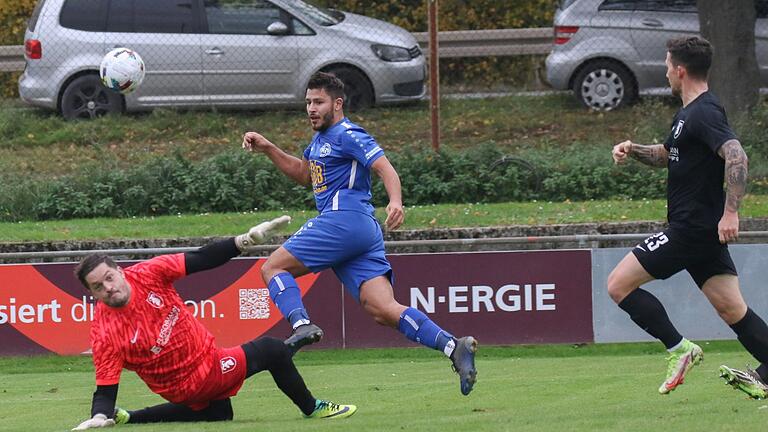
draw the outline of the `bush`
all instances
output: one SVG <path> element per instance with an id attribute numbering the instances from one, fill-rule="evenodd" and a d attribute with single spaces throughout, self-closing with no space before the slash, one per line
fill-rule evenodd
<path id="1" fill-rule="evenodd" d="M 37 0 L 0 0 L 0 45 L 19 45 L 23 43 L 23 36 L 27 26 L 27 21 L 31 15 Z"/>
<path id="2" fill-rule="evenodd" d="M 23 38 L 27 25 L 27 21 L 32 14 L 36 0 L 0 0 L 0 45 L 19 45 L 23 44 Z M 0 98 L 6 98 L 18 96 L 17 82 L 21 72 L 0 72 Z"/>
<path id="3" fill-rule="evenodd" d="M 94 166 L 84 169 L 82 174 L 61 178 L 45 183 L 5 179 L 0 186 L 0 219 L 8 221 L 58 219 L 81 217 L 124 217 L 169 214 L 312 208 L 314 204 L 311 190 L 295 184 L 276 169 L 266 157 L 256 157 L 239 151 L 219 155 L 195 164 L 180 154 L 152 159 L 145 164 L 126 170 Z M 563 151 L 542 151 L 526 153 L 523 157 L 504 155 L 494 143 L 487 143 L 471 150 L 434 153 L 429 150 L 388 155 L 401 177 L 404 200 L 407 205 L 442 203 L 522 201 L 527 200 L 581 200 L 617 197 L 646 198 L 662 198 L 665 190 L 665 170 L 652 170 L 633 163 L 619 170 L 613 166 L 608 149 L 574 147 Z M 374 205 L 386 205 L 387 195 L 380 181 L 374 181 Z"/>
<path id="4" fill-rule="evenodd" d="M 441 0 L 439 4 L 439 29 L 444 31 L 538 27 L 551 26 L 558 0 L 530 0 L 518 1 L 488 0 Z M 420 0 L 318 0 L 317 4 L 384 20 L 400 26 L 412 32 L 424 32 L 428 30 L 428 18 L 427 1 Z"/>
<path id="5" fill-rule="evenodd" d="M 262 158 L 254 158 L 242 152 L 219 155 L 196 164 L 178 155 L 156 158 L 144 165 L 124 171 L 98 167 L 90 167 L 83 176 L 62 178 L 44 186 L 42 192 L 36 195 L 36 204 L 23 206 L 13 202 L 24 199 L 7 195 L 16 192 L 23 192 L 23 188 L 9 189 L 0 203 L 1 213 L 11 218 L 54 219 L 103 216 L 112 217 L 126 217 L 142 215 L 164 215 L 184 212 L 189 213 L 240 211 L 258 209 L 295 208 L 307 207 L 311 202 L 311 193 L 292 183 Z M 10 209 L 27 210 L 27 214 L 15 215 Z"/>

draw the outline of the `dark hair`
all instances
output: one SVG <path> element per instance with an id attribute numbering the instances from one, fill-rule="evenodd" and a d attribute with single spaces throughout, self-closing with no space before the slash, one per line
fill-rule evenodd
<path id="1" fill-rule="evenodd" d="M 117 264 L 108 256 L 104 254 L 97 254 L 99 253 L 89 255 L 82 259 L 74 269 L 75 276 L 77 277 L 85 288 L 90 289 L 85 278 L 91 272 L 98 266 L 103 263 L 112 268 L 117 268 Z"/>
<path id="2" fill-rule="evenodd" d="M 324 89 L 334 100 L 338 98 L 344 99 L 344 83 L 337 77 L 333 74 L 324 72 L 317 72 L 311 76 L 308 84 L 307 89 Z"/>
<path id="3" fill-rule="evenodd" d="M 676 66 L 680 65 L 684 66 L 691 77 L 706 80 L 712 62 L 713 48 L 709 41 L 700 37 L 684 37 L 667 40 L 667 49 L 670 54 L 671 62 Z"/>

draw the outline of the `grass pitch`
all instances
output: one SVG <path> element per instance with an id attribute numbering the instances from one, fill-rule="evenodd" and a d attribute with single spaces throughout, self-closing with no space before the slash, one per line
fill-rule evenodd
<path id="1" fill-rule="evenodd" d="M 357 415 L 344 420 L 307 420 L 279 391 L 266 371 L 250 378 L 234 401 L 235 421 L 222 423 L 168 424 L 118 426 L 119 430 L 152 431 L 466 431 L 646 431 L 663 430 L 686 431 L 726 431 L 765 430 L 768 425 L 768 402 L 751 400 L 729 387 L 717 376 L 717 368 L 722 362 L 739 368 L 752 359 L 736 342 L 703 342 L 705 362 L 691 371 L 684 385 L 665 397 L 656 393 L 665 371 L 664 353 L 659 344 L 619 344 L 576 346 L 481 347 L 477 360 L 479 380 L 471 396 L 460 395 L 457 376 L 450 371 L 450 363 L 438 353 L 424 349 L 328 350 L 298 353 L 296 362 L 314 396 L 360 406 Z M 88 416 L 94 384 L 89 357 L 18 357 L 0 359 L 0 431 L 67 431 Z M 117 405 L 132 409 L 162 402 L 133 373 L 125 371 L 120 388 Z"/>
<path id="2" fill-rule="evenodd" d="M 5 242 L 86 240 L 113 239 L 172 238 L 218 236 L 230 236 L 244 231 L 254 224 L 286 214 L 292 215 L 293 221 L 281 230 L 279 234 L 290 235 L 309 219 L 318 215 L 314 210 L 287 210 L 240 213 L 198 214 L 118 219 L 114 218 L 98 218 L 43 221 L 0 222 L 0 239 Z M 666 200 L 618 200 L 547 202 L 516 202 L 485 204 L 446 204 L 422 206 L 409 206 L 405 208 L 406 218 L 401 230 L 446 228 L 488 227 L 492 226 L 558 224 L 640 221 L 660 221 L 666 218 Z M 742 203 L 739 215 L 743 218 L 764 218 L 768 213 L 768 195 L 748 195 Z M 385 209 L 379 208 L 376 215 L 382 224 L 386 217 Z"/>

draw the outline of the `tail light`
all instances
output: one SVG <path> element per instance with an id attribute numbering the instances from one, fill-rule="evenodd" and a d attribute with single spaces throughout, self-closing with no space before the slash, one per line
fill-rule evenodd
<path id="1" fill-rule="evenodd" d="M 28 59 L 42 59 L 42 46 L 40 41 L 36 39 L 30 39 L 25 41 L 25 54 Z"/>
<path id="2" fill-rule="evenodd" d="M 555 44 L 560 45 L 567 43 L 577 32 L 580 28 L 577 26 L 554 26 L 554 36 Z"/>

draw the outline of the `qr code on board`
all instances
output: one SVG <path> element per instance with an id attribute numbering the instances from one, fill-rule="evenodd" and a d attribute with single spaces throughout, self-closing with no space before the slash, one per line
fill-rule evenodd
<path id="1" fill-rule="evenodd" d="M 269 292 L 267 288 L 262 288 L 258 289 L 239 289 L 239 311 L 241 320 L 250 319 L 268 319 L 270 315 Z"/>

